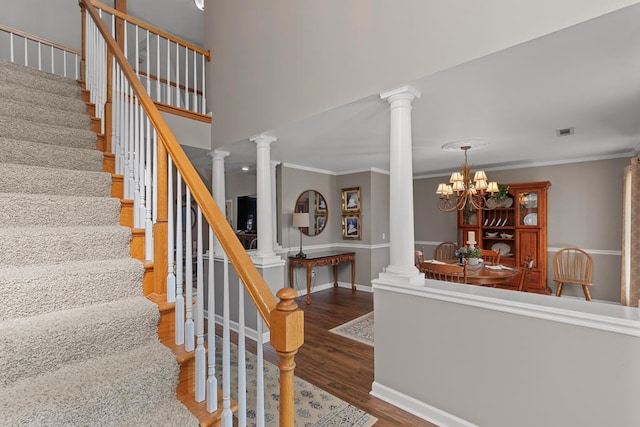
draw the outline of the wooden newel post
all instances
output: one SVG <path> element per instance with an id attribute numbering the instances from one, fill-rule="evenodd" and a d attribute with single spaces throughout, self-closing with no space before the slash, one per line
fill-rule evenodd
<path id="1" fill-rule="evenodd" d="M 80 0 L 79 5 L 81 9 L 81 49 L 80 72 L 80 79 L 83 83 L 83 88 L 86 89 L 85 67 L 86 49 L 86 12 L 84 3 Z"/>
<path id="2" fill-rule="evenodd" d="M 278 291 L 276 295 L 280 300 L 276 307 L 271 313 L 270 318 L 271 322 L 270 337 L 271 344 L 280 356 L 279 368 L 280 372 L 280 427 L 293 427 L 295 419 L 294 392 L 294 383 L 295 355 L 304 342 L 304 314 L 298 307 L 294 300 L 297 296 L 297 291 L 291 288 L 283 288 Z"/>

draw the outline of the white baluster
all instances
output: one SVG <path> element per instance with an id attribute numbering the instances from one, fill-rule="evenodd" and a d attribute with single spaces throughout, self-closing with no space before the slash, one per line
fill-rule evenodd
<path id="1" fill-rule="evenodd" d="M 208 331 L 208 367 L 207 390 L 207 411 L 210 413 L 215 412 L 218 408 L 217 398 L 218 394 L 217 390 L 218 386 L 215 369 L 216 357 L 215 311 L 215 297 L 214 274 L 214 237 L 212 228 L 209 225 L 209 260 L 208 258 L 209 271 L 207 284 L 208 290 L 208 317 L 207 321 Z"/>
<path id="2" fill-rule="evenodd" d="M 174 226 L 173 209 L 174 205 L 173 194 L 173 162 L 171 156 L 168 156 L 168 234 L 168 243 L 167 254 L 168 258 L 167 293 L 167 302 L 175 302 L 176 298 L 176 281 L 174 267 L 175 269 L 174 246 Z"/>
<path id="3" fill-rule="evenodd" d="M 185 97 L 184 95 L 185 101 L 185 109 L 189 111 L 189 49 L 185 47 Z"/>
<path id="4" fill-rule="evenodd" d="M 184 315 L 185 305 L 183 293 L 183 235 L 182 227 L 183 223 L 182 212 L 182 180 L 180 172 L 176 170 L 177 179 L 176 194 L 176 256 L 176 265 L 177 269 L 176 280 L 176 284 L 177 288 L 176 292 L 175 313 L 175 341 L 176 345 L 180 345 L 184 344 Z"/>
<path id="5" fill-rule="evenodd" d="M 239 322 L 238 327 L 238 382 L 238 388 L 237 392 L 238 400 L 238 409 L 237 413 L 238 423 L 238 427 L 246 427 L 246 414 L 247 410 L 246 395 L 246 371 L 245 326 L 244 301 L 244 289 L 243 284 L 239 278 L 238 283 L 238 318 Z"/>
<path id="6" fill-rule="evenodd" d="M 152 221 L 154 224 L 157 223 L 158 204 L 158 170 L 157 166 L 158 150 L 158 145 L 160 141 L 157 133 L 154 127 L 153 132 L 154 136 L 152 164 L 152 195 Z"/>
<path id="7" fill-rule="evenodd" d="M 63 74 L 66 78 L 67 76 L 67 52 L 65 49 L 63 52 Z"/>
<path id="8" fill-rule="evenodd" d="M 223 387 L 222 391 L 223 395 L 222 401 L 223 405 L 222 424 L 225 427 L 232 427 L 232 421 L 231 400 L 230 391 L 230 378 L 231 374 L 230 369 L 230 315 L 228 259 L 226 252 L 224 252 L 223 261 L 223 284 L 224 288 L 223 297 L 223 332 L 222 367 Z"/>
<path id="9" fill-rule="evenodd" d="M 25 36 L 24 40 L 24 44 L 25 60 L 25 66 L 28 66 L 28 48 L 27 39 Z"/>
<path id="10" fill-rule="evenodd" d="M 157 75 L 156 84 L 156 100 L 161 102 L 162 100 L 162 96 L 160 84 L 161 79 L 160 64 L 160 36 L 156 34 L 156 71 Z"/>
<path id="11" fill-rule="evenodd" d="M 51 46 L 51 73 L 55 74 L 55 63 L 54 52 L 54 48 L 55 47 Z"/>
<path id="12" fill-rule="evenodd" d="M 193 104 L 192 111 L 197 112 L 198 112 L 197 91 L 198 87 L 197 72 L 197 56 L 198 54 L 194 49 L 193 54 L 193 89 Z"/>
<path id="13" fill-rule="evenodd" d="M 206 354 L 204 346 L 204 288 L 203 265 L 203 247 L 202 224 L 202 211 L 198 204 L 197 213 L 197 293 L 196 316 L 196 325 L 197 343 L 195 356 L 196 370 L 195 398 L 196 402 L 201 402 L 205 399 L 206 383 Z"/>
<path id="14" fill-rule="evenodd" d="M 193 293 L 192 250 L 193 245 L 191 220 L 191 195 L 190 190 L 187 185 L 186 190 L 185 221 L 185 278 L 184 276 L 186 290 L 185 303 L 186 312 L 185 329 L 185 350 L 189 352 L 194 350 L 195 346 L 194 337 L 193 306 Z"/>
<path id="15" fill-rule="evenodd" d="M 42 57 L 41 46 L 41 42 L 38 41 L 37 43 L 38 49 L 38 70 L 42 70 Z"/>
<path id="16" fill-rule="evenodd" d="M 175 66 L 176 72 L 176 91 L 175 95 L 176 99 L 174 106 L 179 107 L 180 107 L 180 81 L 179 76 L 180 78 L 179 66 L 180 60 L 179 49 L 179 45 L 180 44 L 176 43 L 176 68 Z"/>
<path id="17" fill-rule="evenodd" d="M 166 104 L 171 105 L 171 89 L 170 81 L 171 83 L 170 66 L 171 61 L 170 56 L 170 41 L 171 40 L 167 39 L 167 73 L 166 82 L 167 80 L 166 87 L 166 101 L 165 99 Z"/>
<path id="18" fill-rule="evenodd" d="M 10 60 L 11 62 L 15 62 L 14 47 L 14 33 L 10 33 Z"/>
<path id="19" fill-rule="evenodd" d="M 206 83 L 205 74 L 205 61 L 206 61 L 204 56 L 202 56 L 202 87 L 201 104 L 202 102 L 201 110 L 202 114 L 207 114 L 206 107 L 206 99 L 205 94 L 206 86 L 205 81 Z"/>
<path id="20" fill-rule="evenodd" d="M 151 157 L 152 153 L 151 146 L 155 144 L 155 138 L 153 138 L 152 131 L 155 136 L 155 129 L 151 126 L 149 118 L 145 114 L 146 122 L 146 130 L 147 136 L 145 140 L 147 141 L 147 146 L 146 156 L 147 160 L 146 164 L 144 181 L 145 181 L 146 198 L 145 207 L 145 228 L 148 239 L 146 237 L 144 242 L 148 241 L 146 253 L 146 259 L 152 261 L 154 260 L 154 241 L 152 215 L 152 183 L 151 178 L 153 164 L 155 164 L 155 159 Z M 166 157 L 170 159 L 170 155 Z M 173 292 L 175 296 L 175 288 Z M 168 165 L 171 165 L 170 160 Z"/>
<path id="21" fill-rule="evenodd" d="M 264 353 L 263 348 L 264 344 L 263 335 L 263 328 L 264 322 L 259 312 L 257 315 L 257 355 L 256 378 L 257 383 L 256 394 L 256 419 L 257 427 L 265 427 L 265 421 L 264 380 Z"/>

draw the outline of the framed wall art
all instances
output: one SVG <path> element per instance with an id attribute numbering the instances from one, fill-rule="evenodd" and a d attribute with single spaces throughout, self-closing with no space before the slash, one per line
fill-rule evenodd
<path id="1" fill-rule="evenodd" d="M 353 215 L 343 215 L 342 219 L 342 223 L 343 239 L 361 239 L 361 230 L 360 217 L 358 213 Z"/>
<path id="2" fill-rule="evenodd" d="M 342 210 L 344 214 L 360 212 L 361 204 L 360 191 L 360 187 L 354 187 L 342 189 Z"/>

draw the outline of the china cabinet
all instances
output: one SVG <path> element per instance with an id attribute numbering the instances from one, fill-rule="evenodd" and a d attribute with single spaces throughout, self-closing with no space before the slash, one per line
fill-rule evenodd
<path id="1" fill-rule="evenodd" d="M 466 245 L 471 240 L 475 240 L 477 245 L 484 249 L 500 250 L 501 256 L 500 263 L 508 266 L 521 267 L 528 255 L 534 260 L 534 266 L 530 274 L 529 292 L 550 294 L 546 281 L 547 277 L 547 192 L 551 184 L 547 181 L 537 182 L 507 184 L 509 189 L 505 198 L 500 200 L 488 199 L 485 205 L 493 209 L 477 210 L 466 208 L 458 212 L 459 245 Z M 518 285 L 518 276 L 511 282 L 500 287 L 516 289 Z"/>

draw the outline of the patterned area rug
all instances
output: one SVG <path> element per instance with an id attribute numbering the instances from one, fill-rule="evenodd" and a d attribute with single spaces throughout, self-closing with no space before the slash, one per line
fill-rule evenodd
<path id="1" fill-rule="evenodd" d="M 325 391 L 295 376 L 294 395 L 296 412 L 295 417 L 295 425 L 307 427 L 345 427 L 350 426 L 369 427 L 377 423 L 377 418 L 355 407 Z M 264 364 L 265 404 L 265 426 L 277 426 L 279 418 L 279 372 L 276 366 L 265 360 Z M 256 392 L 257 382 L 256 377 L 257 359 L 254 354 L 246 352 L 247 389 L 247 417 L 247 426 L 256 426 Z M 233 399 L 237 401 L 237 346 L 231 343 L 231 394 Z M 221 355 L 222 343 L 220 338 L 216 337 L 216 371 L 220 373 L 222 368 L 218 365 L 222 359 Z"/>
<path id="2" fill-rule="evenodd" d="M 372 346 L 374 346 L 374 311 L 361 316 L 328 331 L 356 341 Z"/>

